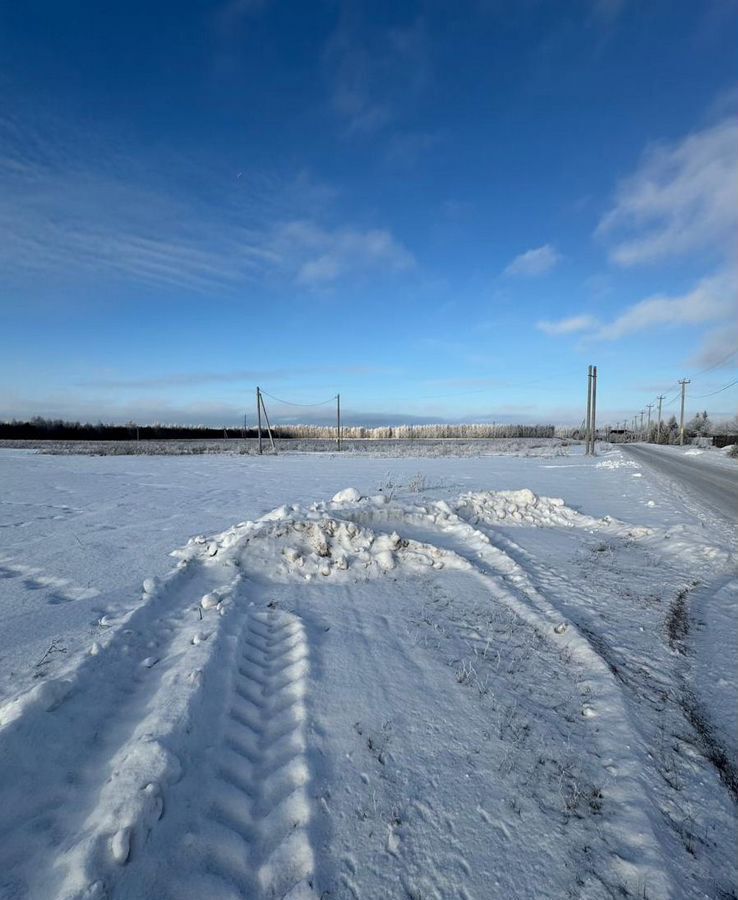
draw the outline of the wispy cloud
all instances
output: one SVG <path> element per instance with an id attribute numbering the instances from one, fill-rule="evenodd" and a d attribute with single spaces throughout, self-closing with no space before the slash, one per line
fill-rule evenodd
<path id="1" fill-rule="evenodd" d="M 559 263 L 562 258 L 558 251 L 550 243 L 539 247 L 528 250 L 515 257 L 505 269 L 503 274 L 507 276 L 514 276 L 533 277 L 542 275 L 550 271 Z"/>
<path id="2" fill-rule="evenodd" d="M 118 390 L 124 389 L 147 390 L 186 386 L 204 386 L 214 384 L 269 384 L 275 381 L 284 381 L 306 376 L 324 375 L 334 377 L 390 374 L 397 370 L 371 366 L 307 366 L 305 367 L 288 367 L 277 369 L 242 369 L 219 372 L 205 371 L 177 372 L 164 375 L 141 378 L 134 378 L 99 376 L 83 379 L 75 383 L 77 387 Z"/>
<path id="3" fill-rule="evenodd" d="M 620 266 L 632 266 L 717 247 L 719 251 L 732 251 L 738 224 L 738 205 L 735 201 L 735 187 L 738 182 L 738 122 L 732 117 L 701 131 L 692 133 L 679 142 L 653 146 L 647 150 L 638 168 L 618 186 L 613 207 L 603 216 L 597 228 L 596 234 L 610 243 L 610 258 Z"/>
<path id="4" fill-rule="evenodd" d="M 261 172 L 201 172 L 196 161 L 170 158 L 165 164 L 149 159 L 139 162 L 108 148 L 67 141 L 61 136 L 30 133 L 8 120 L 0 120 L 0 229 L 5 237 L 0 247 L 0 262 L 9 281 L 37 283 L 42 275 L 63 283 L 85 281 L 100 286 L 106 280 L 131 281 L 164 289 L 192 291 L 210 295 L 231 294 L 246 283 L 285 281 L 304 287 L 333 283 L 348 276 L 405 271 L 413 264 L 412 254 L 385 228 L 360 228 L 350 224 L 321 224 L 316 217 L 330 210 L 332 221 L 336 218 L 331 190 L 302 171 L 288 174 Z"/>
<path id="5" fill-rule="evenodd" d="M 333 108 L 343 122 L 347 137 L 360 137 L 380 132 L 396 118 L 401 108 L 418 96 L 427 83 L 430 69 L 429 39 L 423 19 L 418 19 L 409 26 L 380 29 L 372 29 L 361 17 L 357 7 L 346 6 L 340 23 L 326 45 L 325 60 Z"/>
<path id="6" fill-rule="evenodd" d="M 537 328 L 547 334 L 552 335 L 565 335 L 589 331 L 591 331 L 598 326 L 598 321 L 595 317 L 585 314 L 566 318 L 556 321 L 543 320 L 536 323 Z"/>
<path id="7" fill-rule="evenodd" d="M 385 152 L 385 159 L 389 166 L 400 168 L 408 168 L 416 164 L 420 158 L 438 146 L 442 140 L 441 134 L 437 132 L 421 131 L 406 131 L 396 133 L 389 138 Z"/>
<path id="8" fill-rule="evenodd" d="M 294 221 L 279 227 L 274 235 L 274 246 L 284 259 L 290 259 L 295 272 L 294 277 L 297 284 L 311 288 L 323 287 L 333 284 L 350 273 L 359 276 L 376 270 L 401 272 L 414 267 L 415 261 L 411 253 L 386 230 L 382 229 L 359 230 L 351 228 L 328 229 L 322 228 L 309 221 Z"/>

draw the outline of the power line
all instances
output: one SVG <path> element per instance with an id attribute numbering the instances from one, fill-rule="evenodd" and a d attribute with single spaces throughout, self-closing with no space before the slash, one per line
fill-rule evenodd
<path id="1" fill-rule="evenodd" d="M 718 368 L 724 364 L 730 359 L 738 354 L 738 350 L 733 350 L 728 353 L 709 366 L 692 374 L 692 380 L 700 375 L 705 374 Z M 681 390 L 663 405 L 668 406 L 681 396 Z M 703 397 L 711 396 L 715 393 L 719 393 L 720 391 L 713 392 L 695 397 L 691 399 L 700 399 Z M 658 401 L 658 396 L 654 399 Z M 679 382 L 673 383 L 678 385 Z M 727 389 L 730 385 L 723 389 Z"/>
<path id="2" fill-rule="evenodd" d="M 729 359 L 737 354 L 738 354 L 738 349 L 730 352 L 725 356 L 713 364 L 706 368 L 695 373 L 692 377 L 709 372 L 723 365 Z"/>
<path id="3" fill-rule="evenodd" d="M 700 399 L 718 394 L 734 386 L 738 385 L 738 379 L 730 383 L 715 391 L 705 394 L 696 396 L 691 399 Z"/>
<path id="4" fill-rule="evenodd" d="M 327 400 L 316 403 L 297 403 L 281 399 L 261 389 L 261 393 L 266 396 L 279 403 L 289 406 L 304 407 L 302 408 L 322 406 L 333 403 L 336 399 L 337 395 L 334 395 Z"/>

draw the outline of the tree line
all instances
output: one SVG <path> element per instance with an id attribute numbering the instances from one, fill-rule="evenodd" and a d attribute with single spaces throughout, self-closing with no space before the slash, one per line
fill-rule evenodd
<path id="1" fill-rule="evenodd" d="M 99 422 L 95 424 L 35 417 L 27 421 L 0 422 L 0 439 L 13 440 L 61 440 L 84 441 L 234 439 L 256 439 L 258 430 L 254 427 L 244 428 L 153 424 L 139 425 L 133 422 L 120 425 Z M 496 438 L 552 438 L 555 434 L 554 425 L 470 424 L 440 424 L 434 424 L 367 427 L 363 426 L 342 426 L 341 432 L 343 440 L 485 439 Z M 272 427 L 273 437 L 280 439 L 336 439 L 336 426 L 301 424 L 291 424 Z"/>
<path id="2" fill-rule="evenodd" d="M 243 437 L 257 437 L 256 429 L 229 428 L 202 426 L 187 426 L 154 424 L 150 425 L 138 425 L 132 422 L 122 425 L 107 424 L 100 422 L 93 424 L 35 417 L 28 421 L 14 421 L 0 423 L 0 439 L 31 440 L 115 441 L 124 440 L 203 439 L 217 439 Z"/>

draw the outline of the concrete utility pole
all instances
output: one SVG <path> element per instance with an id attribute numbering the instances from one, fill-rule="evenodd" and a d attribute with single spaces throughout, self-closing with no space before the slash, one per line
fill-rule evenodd
<path id="1" fill-rule="evenodd" d="M 597 382 L 597 366 L 593 366 L 592 391 L 591 427 L 591 455 L 596 455 L 595 451 L 596 433 L 596 404 Z"/>
<path id="2" fill-rule="evenodd" d="M 652 407 L 653 409 L 654 404 L 648 404 L 647 407 L 648 412 L 647 431 L 647 440 L 651 439 L 650 438 L 651 412 Z"/>
<path id="3" fill-rule="evenodd" d="M 340 393 L 336 395 L 337 405 L 337 448 L 340 452 L 341 448 L 341 416 L 340 397 Z"/>
<path id="4" fill-rule="evenodd" d="M 592 392 L 592 365 L 589 365 L 588 370 L 587 410 L 586 413 L 585 440 L 585 455 L 589 455 L 591 416 Z"/>
<path id="5" fill-rule="evenodd" d="M 681 404 L 680 427 L 680 445 L 684 445 L 684 419 L 685 401 L 686 385 L 692 382 L 687 379 L 679 380 L 681 387 Z"/>
<path id="6" fill-rule="evenodd" d="M 658 399 L 658 413 L 657 436 L 657 443 L 660 443 L 660 437 L 662 416 L 661 413 L 662 406 L 662 402 L 666 395 L 659 395 L 657 399 Z"/>
<path id="7" fill-rule="evenodd" d="M 257 385 L 256 391 L 257 405 L 257 418 L 258 440 L 258 452 L 261 456 L 263 451 L 262 444 L 261 410 L 261 398 L 260 389 Z"/>

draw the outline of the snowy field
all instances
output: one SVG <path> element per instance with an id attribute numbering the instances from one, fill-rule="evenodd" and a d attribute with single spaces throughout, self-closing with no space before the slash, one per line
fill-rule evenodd
<path id="1" fill-rule="evenodd" d="M 179 900 L 366 898 L 727 898 L 736 897 L 736 704 L 738 580 L 735 569 L 735 526 L 617 448 L 586 459 L 579 449 L 553 447 L 534 456 L 526 446 L 505 455 L 382 458 L 370 453 L 271 456 L 64 456 L 0 449 L 0 899 Z"/>
<path id="2" fill-rule="evenodd" d="M 458 438 L 436 439 L 343 439 L 341 452 L 345 454 L 395 458 L 404 457 L 481 456 L 498 455 L 549 456 L 553 453 L 564 455 L 572 441 L 556 438 L 494 438 L 476 439 Z M 180 455 L 225 454 L 258 455 L 258 439 L 230 439 L 146 440 L 138 441 L 128 440 L 108 441 L 0 440 L 0 449 L 33 449 L 43 453 L 58 455 Z M 336 439 L 277 439 L 273 442 L 279 454 L 310 453 L 336 453 Z M 263 453 L 270 453 L 272 449 L 266 432 L 263 438 Z"/>

